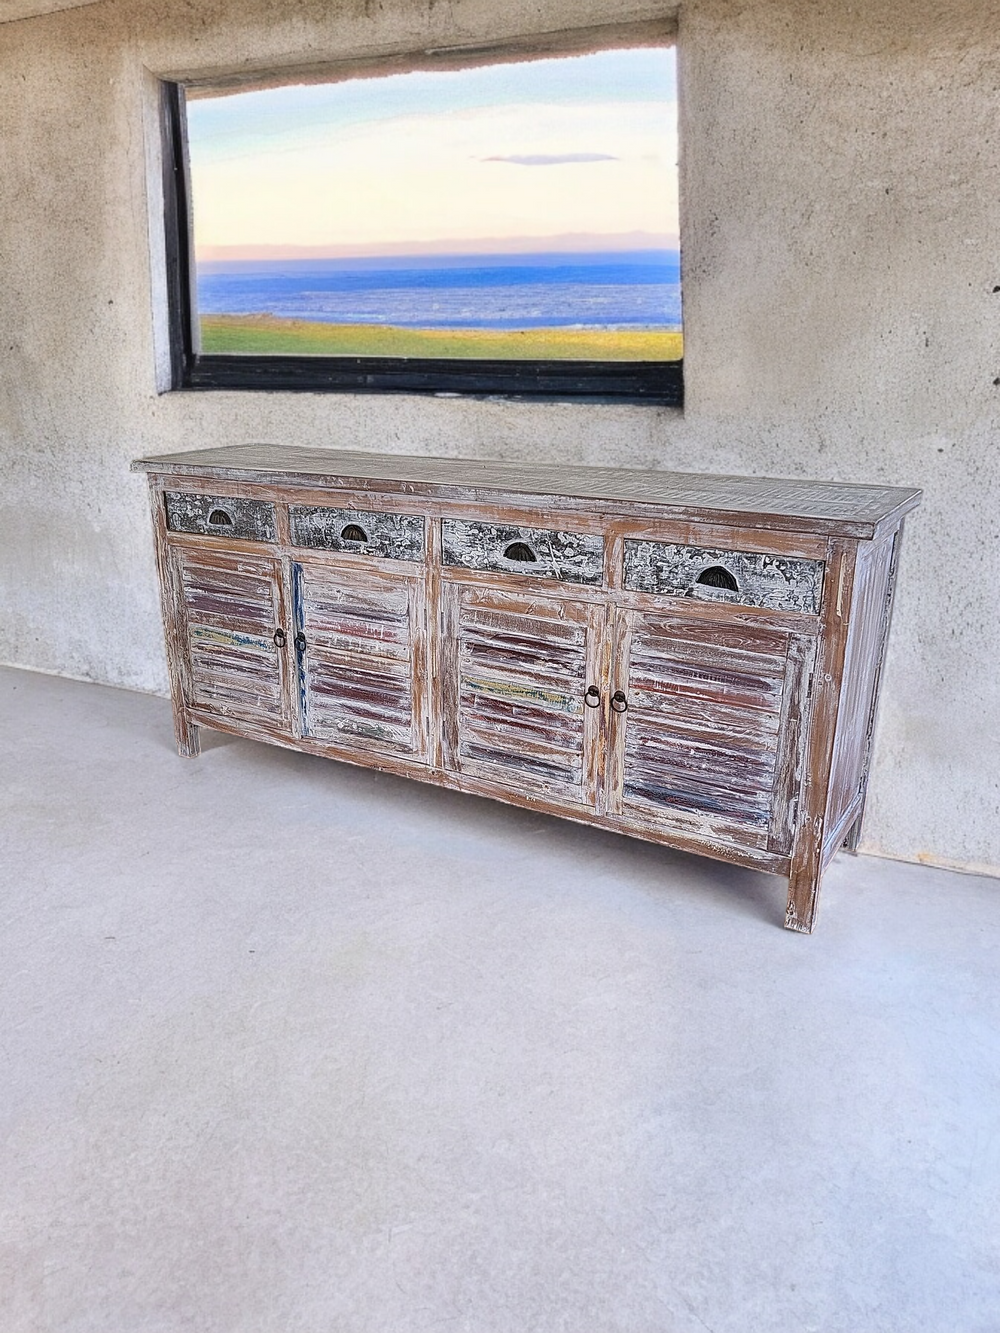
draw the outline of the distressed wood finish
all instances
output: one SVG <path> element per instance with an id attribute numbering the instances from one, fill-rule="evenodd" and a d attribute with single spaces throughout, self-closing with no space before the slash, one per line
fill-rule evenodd
<path id="1" fill-rule="evenodd" d="M 819 687 L 812 691 L 800 815 L 792 857 L 785 922 L 787 928 L 803 933 L 811 933 L 815 925 L 822 871 L 833 754 L 842 698 L 844 664 L 848 643 L 856 561 L 858 553 L 857 544 L 839 540 L 830 542 L 830 556 L 827 567 L 827 592 L 824 603 L 814 676 Z"/>
<path id="2" fill-rule="evenodd" d="M 182 492 L 167 492 L 164 497 L 168 529 L 173 532 L 267 543 L 274 543 L 277 539 L 274 503 L 241 497 L 221 496 Z"/>
<path id="3" fill-rule="evenodd" d="M 134 467 L 148 471 L 178 749 L 195 756 L 201 725 L 411 776 L 789 877 L 786 926 L 799 932 L 814 928 L 821 873 L 839 845 L 856 846 L 864 804 L 903 518 L 920 494 L 900 489 L 536 468 L 288 450 L 257 446 L 139 461 Z M 212 522 L 213 509 L 224 505 L 231 523 Z"/>
<path id="4" fill-rule="evenodd" d="M 302 735 L 362 749 L 386 750 L 416 757 L 423 753 L 424 737 L 417 696 L 417 678 L 423 675 L 424 602 L 422 581 L 389 573 L 328 568 L 318 564 L 293 561 L 290 567 L 295 612 L 292 645 L 295 658 Z"/>
<path id="5" fill-rule="evenodd" d="M 598 585 L 603 581 L 604 541 L 600 535 L 557 531 L 490 522 L 454 520 L 442 519 L 442 548 L 444 565 L 497 573 L 551 579 L 573 584 Z"/>
<path id="6" fill-rule="evenodd" d="M 231 555 L 223 551 L 180 548 L 174 554 L 175 578 L 183 611 L 187 651 L 183 678 L 187 703 L 232 718 L 262 718 L 271 723 L 287 724 L 288 714 L 284 659 L 275 641 L 283 618 L 279 568 L 276 560 Z"/>
<path id="7" fill-rule="evenodd" d="M 289 507 L 290 540 L 295 546 L 409 561 L 419 561 L 423 559 L 425 522 L 423 517 L 365 510 L 294 505 Z"/>
<path id="8" fill-rule="evenodd" d="M 827 830 L 824 863 L 833 857 L 848 829 L 846 842 L 851 850 L 856 849 L 862 818 L 877 713 L 878 691 L 891 619 L 900 533 L 893 537 L 859 549 L 852 616 L 853 628 L 848 644 L 844 670 L 843 698 L 832 762 L 830 793 L 826 815 Z"/>
<path id="9" fill-rule="evenodd" d="M 815 614 L 819 609 L 823 578 L 822 561 L 789 558 L 766 553 L 713 549 L 648 541 L 626 540 L 624 544 L 624 586 L 628 589 L 647 593 L 689 597 L 703 600 Z"/>
<path id="10" fill-rule="evenodd" d="M 916 489 L 801 480 L 496 462 L 245 444 L 137 459 L 132 468 L 160 475 L 214 477 L 282 488 L 295 487 L 453 497 L 514 507 L 528 496 L 537 500 L 540 510 L 587 510 L 595 502 L 603 512 L 648 514 L 757 528 L 871 538 L 897 527 L 902 516 L 919 503 L 921 492 Z"/>
<path id="11" fill-rule="evenodd" d="M 717 843 L 731 842 L 786 854 L 790 851 L 796 786 L 786 781 L 786 773 L 800 771 L 801 733 L 795 722 L 801 714 L 806 685 L 800 666 L 810 655 L 808 640 L 793 640 L 789 634 L 747 629 L 670 614 L 654 615 L 630 612 L 628 630 L 620 639 L 623 660 L 615 674 L 623 696 L 613 722 L 621 731 L 622 770 L 616 810 L 643 823 L 653 818 L 679 831 Z"/>
<path id="12" fill-rule="evenodd" d="M 605 612 L 599 607 L 556 598 L 510 596 L 452 584 L 447 587 L 442 665 L 451 701 L 447 716 L 445 762 L 456 771 L 490 780 L 528 786 L 569 801 L 594 805 L 597 790 L 596 757 L 600 709 L 586 706 L 587 690 L 601 677 L 600 654 Z"/>

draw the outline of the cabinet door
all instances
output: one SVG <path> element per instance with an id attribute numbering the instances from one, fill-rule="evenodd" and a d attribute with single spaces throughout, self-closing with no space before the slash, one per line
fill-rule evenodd
<path id="1" fill-rule="evenodd" d="M 746 627 L 739 623 L 673 613 L 618 612 L 618 649 L 614 675 L 619 695 L 611 718 L 614 772 L 610 779 L 611 811 L 642 828 L 659 828 L 697 839 L 740 845 L 785 854 L 790 850 L 801 774 L 809 671 L 813 653 L 812 639 L 785 631 Z"/>
<path id="2" fill-rule="evenodd" d="M 217 549 L 205 550 L 193 547 L 174 547 L 171 556 L 173 575 L 184 622 L 182 633 L 187 648 L 182 674 L 188 706 L 209 711 L 222 717 L 260 723 L 273 730 L 288 731 L 289 709 L 285 677 L 287 654 L 276 646 L 274 634 L 289 622 L 284 618 L 279 564 L 276 558 L 238 555 Z"/>
<path id="3" fill-rule="evenodd" d="M 596 803 L 602 720 L 602 709 L 584 704 L 588 686 L 597 691 L 605 672 L 605 608 L 558 597 L 507 594 L 458 584 L 444 585 L 443 702 L 445 763 L 457 772 L 566 804 L 593 807 Z"/>
<path id="4" fill-rule="evenodd" d="M 298 665 L 302 734 L 343 748 L 390 753 L 422 758 L 426 748 L 426 690 L 424 588 L 423 579 L 373 567 L 345 569 L 333 563 L 304 561 L 291 563 L 297 634 L 293 645 Z"/>

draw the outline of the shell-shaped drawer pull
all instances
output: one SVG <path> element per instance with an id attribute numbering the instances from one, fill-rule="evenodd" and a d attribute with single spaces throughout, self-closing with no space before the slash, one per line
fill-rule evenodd
<path id="1" fill-rule="evenodd" d="M 731 572 L 720 565 L 714 565 L 703 570 L 697 577 L 695 583 L 705 586 L 722 589 L 732 592 L 739 593 L 739 587 L 738 582 Z"/>
<path id="2" fill-rule="evenodd" d="M 506 559 L 519 562 L 537 562 L 537 556 L 533 549 L 526 542 L 516 541 L 509 544 L 504 550 L 503 554 Z"/>
<path id="3" fill-rule="evenodd" d="M 208 514 L 208 523 L 213 526 L 222 527 L 233 527 L 233 522 L 232 517 L 225 511 L 216 507 Z"/>
<path id="4" fill-rule="evenodd" d="M 341 530 L 341 540 L 362 543 L 367 543 L 369 539 L 367 533 L 360 525 L 353 523 L 349 523 Z"/>

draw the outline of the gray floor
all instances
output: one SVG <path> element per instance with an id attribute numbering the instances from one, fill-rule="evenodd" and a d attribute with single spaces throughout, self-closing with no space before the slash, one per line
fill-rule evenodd
<path id="1" fill-rule="evenodd" d="M 153 698 L 6 670 L 0 673 L 2 952 L 0 1215 L 1 1333 L 411 1333 L 443 1329 L 476 1333 L 996 1333 L 1000 1328 L 1000 1028 L 996 979 L 1000 883 L 864 858 L 840 858 L 829 874 L 818 933 L 809 939 L 780 930 L 781 881 L 399 780 L 216 735 L 196 763 L 174 756 L 168 706 Z"/>

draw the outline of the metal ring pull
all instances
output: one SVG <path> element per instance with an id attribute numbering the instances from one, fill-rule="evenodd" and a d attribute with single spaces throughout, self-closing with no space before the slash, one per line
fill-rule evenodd
<path id="1" fill-rule="evenodd" d="M 585 690 L 584 699 L 585 705 L 592 708 L 596 708 L 600 706 L 600 692 L 598 688 L 592 685 Z"/>
<path id="2" fill-rule="evenodd" d="M 307 646 L 307 641 L 304 633 L 300 631 L 296 635 L 294 641 L 294 646 L 298 653 L 304 653 Z"/>
<path id="3" fill-rule="evenodd" d="M 286 635 L 283 629 L 279 628 L 274 631 L 273 637 L 273 641 L 276 647 L 283 648 L 287 641 Z"/>
<path id="4" fill-rule="evenodd" d="M 628 708 L 628 701 L 626 696 L 622 691 L 617 691 L 612 695 L 611 702 L 611 707 L 613 711 L 620 714 L 626 712 Z"/>

